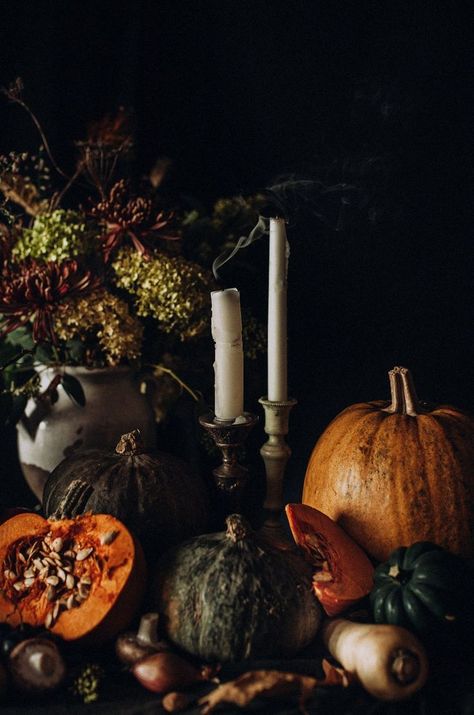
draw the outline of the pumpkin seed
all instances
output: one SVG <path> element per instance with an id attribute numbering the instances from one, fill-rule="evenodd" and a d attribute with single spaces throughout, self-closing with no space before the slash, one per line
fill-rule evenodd
<path id="1" fill-rule="evenodd" d="M 21 551 L 19 551 L 17 552 L 18 558 L 22 563 L 26 563 L 26 558 Z"/>
<path id="2" fill-rule="evenodd" d="M 75 552 L 71 550 L 67 550 L 63 552 L 63 556 L 66 557 L 70 558 L 75 559 Z"/>
<path id="3" fill-rule="evenodd" d="M 30 568 L 26 570 L 25 571 L 23 575 L 25 579 L 34 578 L 35 578 L 35 570 Z"/>
<path id="4" fill-rule="evenodd" d="M 8 569 L 4 571 L 4 575 L 5 579 L 7 579 L 11 581 L 13 581 L 17 580 L 18 577 L 14 571 Z"/>
<path id="5" fill-rule="evenodd" d="M 59 578 L 57 576 L 53 575 L 49 576 L 45 579 L 47 584 L 54 586 L 57 586 L 59 582 Z"/>
<path id="6" fill-rule="evenodd" d="M 74 588 L 75 583 L 75 579 L 73 575 L 69 573 L 66 576 L 66 581 L 65 581 L 67 589 L 71 590 L 72 589 Z"/>
<path id="7" fill-rule="evenodd" d="M 64 570 L 60 567 L 58 567 L 56 571 L 56 573 L 60 580 L 64 582 L 66 579 L 66 574 Z"/>
<path id="8" fill-rule="evenodd" d="M 45 620 L 45 624 L 44 624 L 46 628 L 50 628 L 53 622 L 53 615 L 51 610 L 47 615 Z"/>
<path id="9" fill-rule="evenodd" d="M 67 610 L 70 610 L 74 605 L 75 595 L 73 594 L 71 594 L 68 598 L 66 602 L 66 606 Z"/>
<path id="10" fill-rule="evenodd" d="M 93 547 L 82 549 L 76 553 L 76 560 L 78 561 L 82 561 L 86 559 L 93 551 Z"/>
<path id="11" fill-rule="evenodd" d="M 115 540 L 119 533 L 118 531 L 110 531 L 112 532 L 107 532 L 101 535 L 100 540 L 101 545 L 109 545 Z"/>
<path id="12" fill-rule="evenodd" d="M 60 607 L 60 602 L 58 601 L 57 600 L 53 607 L 52 616 L 54 620 L 56 620 L 58 616 Z"/>
<path id="13" fill-rule="evenodd" d="M 51 546 L 51 550 L 56 553 L 62 552 L 61 551 L 63 547 L 63 540 L 61 537 L 57 537 L 52 541 Z"/>
<path id="14" fill-rule="evenodd" d="M 56 593 L 56 592 L 55 588 L 51 585 L 49 585 L 46 591 L 46 599 L 49 601 L 53 601 L 55 597 Z"/>
<path id="15" fill-rule="evenodd" d="M 90 590 L 88 586 L 81 584 L 79 584 L 78 591 L 79 595 L 81 598 L 81 600 L 86 600 L 89 595 L 89 590 Z"/>
<path id="16" fill-rule="evenodd" d="M 20 592 L 19 591 L 23 590 L 24 586 L 24 584 L 22 580 L 18 580 L 13 585 L 13 587 L 16 591 Z"/>
<path id="17" fill-rule="evenodd" d="M 331 573 L 327 571 L 320 571 L 313 574 L 313 581 L 320 582 L 325 582 L 332 581 L 333 577 Z"/>
<path id="18" fill-rule="evenodd" d="M 43 564 L 41 560 L 42 559 L 37 558 L 33 560 L 33 564 L 34 568 L 38 571 L 41 571 L 43 568 Z"/>
<path id="19" fill-rule="evenodd" d="M 32 586 L 35 582 L 35 577 L 31 577 L 29 578 L 25 578 L 24 583 L 25 587 L 28 588 Z"/>

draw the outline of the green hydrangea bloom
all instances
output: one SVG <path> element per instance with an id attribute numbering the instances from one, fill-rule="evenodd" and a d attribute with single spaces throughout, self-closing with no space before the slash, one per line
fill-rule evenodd
<path id="1" fill-rule="evenodd" d="M 210 291 L 214 288 L 212 274 L 198 265 L 179 256 L 169 256 L 159 252 L 155 252 L 149 256 L 143 256 L 132 248 L 127 247 L 120 250 L 113 264 L 117 286 L 129 292 L 134 298 L 135 308 L 138 315 L 156 319 L 161 330 L 165 333 L 177 335 L 183 341 L 201 334 L 208 327 L 210 308 Z"/>
<path id="2" fill-rule="evenodd" d="M 83 340 L 92 336 L 98 343 L 103 353 L 106 363 L 112 366 L 118 364 L 124 360 L 131 361 L 140 357 L 143 334 L 143 327 L 138 319 L 130 313 L 128 303 L 101 287 L 84 296 L 76 296 L 60 305 L 55 315 L 54 326 L 55 332 L 60 340 L 66 341 L 78 338 Z"/>
<path id="3" fill-rule="evenodd" d="M 78 212 L 72 210 L 58 209 L 48 213 L 44 213 L 36 216 L 32 226 L 23 230 L 13 249 L 13 257 L 22 260 L 28 257 L 54 261 L 61 261 L 89 253 L 91 249 L 93 236 L 82 215 Z"/>

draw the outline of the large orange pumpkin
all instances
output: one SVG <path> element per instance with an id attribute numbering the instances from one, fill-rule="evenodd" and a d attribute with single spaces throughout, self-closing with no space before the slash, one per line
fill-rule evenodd
<path id="1" fill-rule="evenodd" d="M 307 467 L 302 498 L 303 502 L 320 510 L 338 522 L 343 529 L 375 559 L 385 560 L 394 548 L 423 540 L 432 541 L 460 555 L 474 556 L 474 419 L 461 410 L 448 405 L 432 406 L 418 401 L 410 372 L 405 368 L 397 367 L 390 371 L 391 402 L 374 401 L 352 405 L 336 416 L 316 443 Z"/>

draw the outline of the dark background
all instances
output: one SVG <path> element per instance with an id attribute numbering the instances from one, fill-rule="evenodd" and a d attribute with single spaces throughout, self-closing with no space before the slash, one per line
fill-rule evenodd
<path id="1" fill-rule="evenodd" d="M 337 412 L 354 401 L 388 398 L 387 371 L 396 364 L 411 367 L 421 397 L 474 410 L 471 290 L 473 274 L 471 124 L 472 61 L 466 29 L 470 25 L 467 4 L 452 2 L 345 2 L 244 0 L 85 2 L 1 2 L 0 82 L 5 85 L 19 75 L 24 79 L 28 103 L 36 110 L 62 163 L 72 162 L 70 139 L 84 136 L 86 123 L 122 105 L 136 109 L 137 168 L 146 172 L 159 155 L 173 158 L 171 187 L 211 205 L 217 197 L 254 191 L 286 179 L 312 179 L 327 187 L 344 183 L 352 187 L 341 203 L 341 192 L 317 192 L 309 201 L 293 201 L 288 232 L 291 248 L 289 283 L 289 388 L 299 404 L 292 414 L 289 441 L 293 448 L 288 481 L 290 499 L 298 496 L 306 462 L 317 435 Z M 26 114 L 1 102 L 0 150 L 34 148 L 36 139 Z M 265 313 L 266 275 L 263 245 L 254 247 L 257 270 L 250 295 L 242 293 L 242 302 L 257 302 Z M 19 492 L 12 434 L 5 437 L 3 490 L 10 500 Z M 239 274 L 232 273 L 232 282 L 240 287 Z M 260 410 L 255 402 L 246 409 Z"/>

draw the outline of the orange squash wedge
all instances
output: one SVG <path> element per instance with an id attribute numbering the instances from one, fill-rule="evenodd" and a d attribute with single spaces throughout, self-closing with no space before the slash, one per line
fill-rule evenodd
<path id="1" fill-rule="evenodd" d="M 327 614 L 331 616 L 337 615 L 356 603 L 372 590 L 374 568 L 364 551 L 331 519 L 320 511 L 303 504 L 288 504 L 285 510 L 294 540 L 304 553 L 306 558 L 314 567 L 313 590 Z"/>

